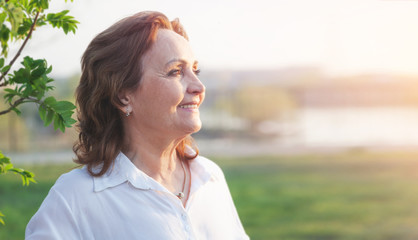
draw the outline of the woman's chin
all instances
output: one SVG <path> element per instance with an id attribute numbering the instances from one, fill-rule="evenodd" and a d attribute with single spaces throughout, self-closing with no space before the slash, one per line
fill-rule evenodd
<path id="1" fill-rule="evenodd" d="M 194 124 L 189 124 L 187 127 L 187 131 L 186 129 L 187 134 L 192 134 L 197 132 L 201 129 L 202 125 L 201 121 L 200 120 L 193 123 Z"/>

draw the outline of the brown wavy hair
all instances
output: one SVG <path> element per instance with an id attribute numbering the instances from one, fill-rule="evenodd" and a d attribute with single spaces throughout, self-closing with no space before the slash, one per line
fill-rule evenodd
<path id="1" fill-rule="evenodd" d="M 122 149 L 124 135 L 122 118 L 124 114 L 117 108 L 124 105 L 118 97 L 118 93 L 125 90 L 135 90 L 140 84 L 143 70 L 141 60 L 144 55 L 150 48 L 155 41 L 159 29 L 168 29 L 174 31 L 188 40 L 188 37 L 178 19 L 170 22 L 164 14 L 157 12 L 141 12 L 132 16 L 122 19 L 95 37 L 88 46 L 82 57 L 81 63 L 82 73 L 79 84 L 76 90 L 76 103 L 78 107 L 78 122 L 77 126 L 79 133 L 78 141 L 74 144 L 73 149 L 77 157 L 74 161 L 79 164 L 86 165 L 89 173 L 93 176 L 100 176 L 107 172 Z M 177 155 L 183 160 L 191 160 L 197 156 L 198 150 L 191 136 L 187 136 L 176 148 Z M 191 155 L 187 150 L 188 146 L 193 148 L 195 153 Z M 92 171 L 95 166 L 101 166 L 100 171 Z"/>

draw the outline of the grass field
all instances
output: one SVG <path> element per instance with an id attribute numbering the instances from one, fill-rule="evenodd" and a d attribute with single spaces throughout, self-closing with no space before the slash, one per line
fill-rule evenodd
<path id="1" fill-rule="evenodd" d="M 287 156 L 265 156 L 242 158 L 234 158 L 212 157 L 223 168 L 243 224 L 251 239 L 376 239 L 418 239 L 418 190 L 417 186 L 418 174 L 418 153 L 369 153 L 362 151 L 334 154 L 319 154 Z M 6 216 L 6 226 L 0 226 L 0 240 L 23 239 L 25 225 L 38 208 L 49 189 L 60 174 L 69 170 L 71 165 L 24 166 L 35 173 L 38 183 L 23 188 L 17 175 L 0 175 L 0 209 Z"/>

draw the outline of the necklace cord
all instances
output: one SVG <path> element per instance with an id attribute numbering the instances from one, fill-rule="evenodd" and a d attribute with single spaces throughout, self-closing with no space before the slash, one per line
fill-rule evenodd
<path id="1" fill-rule="evenodd" d="M 180 199 L 181 199 L 185 196 L 184 192 L 185 190 L 186 176 L 187 178 L 186 172 L 183 161 L 181 160 L 180 160 L 182 167 L 184 175 L 183 184 L 181 192 L 179 192 L 176 196 Z"/>

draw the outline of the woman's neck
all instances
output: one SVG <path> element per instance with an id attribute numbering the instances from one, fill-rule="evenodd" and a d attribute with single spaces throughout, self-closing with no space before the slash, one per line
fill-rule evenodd
<path id="1" fill-rule="evenodd" d="M 137 168 L 144 172 L 149 176 L 160 182 L 164 178 L 168 178 L 178 169 L 180 161 L 179 161 L 176 150 L 177 145 L 181 142 L 181 139 L 170 140 L 168 139 L 136 132 L 125 133 L 126 137 L 124 143 L 125 148 L 122 150 L 126 156 L 130 159 Z"/>

